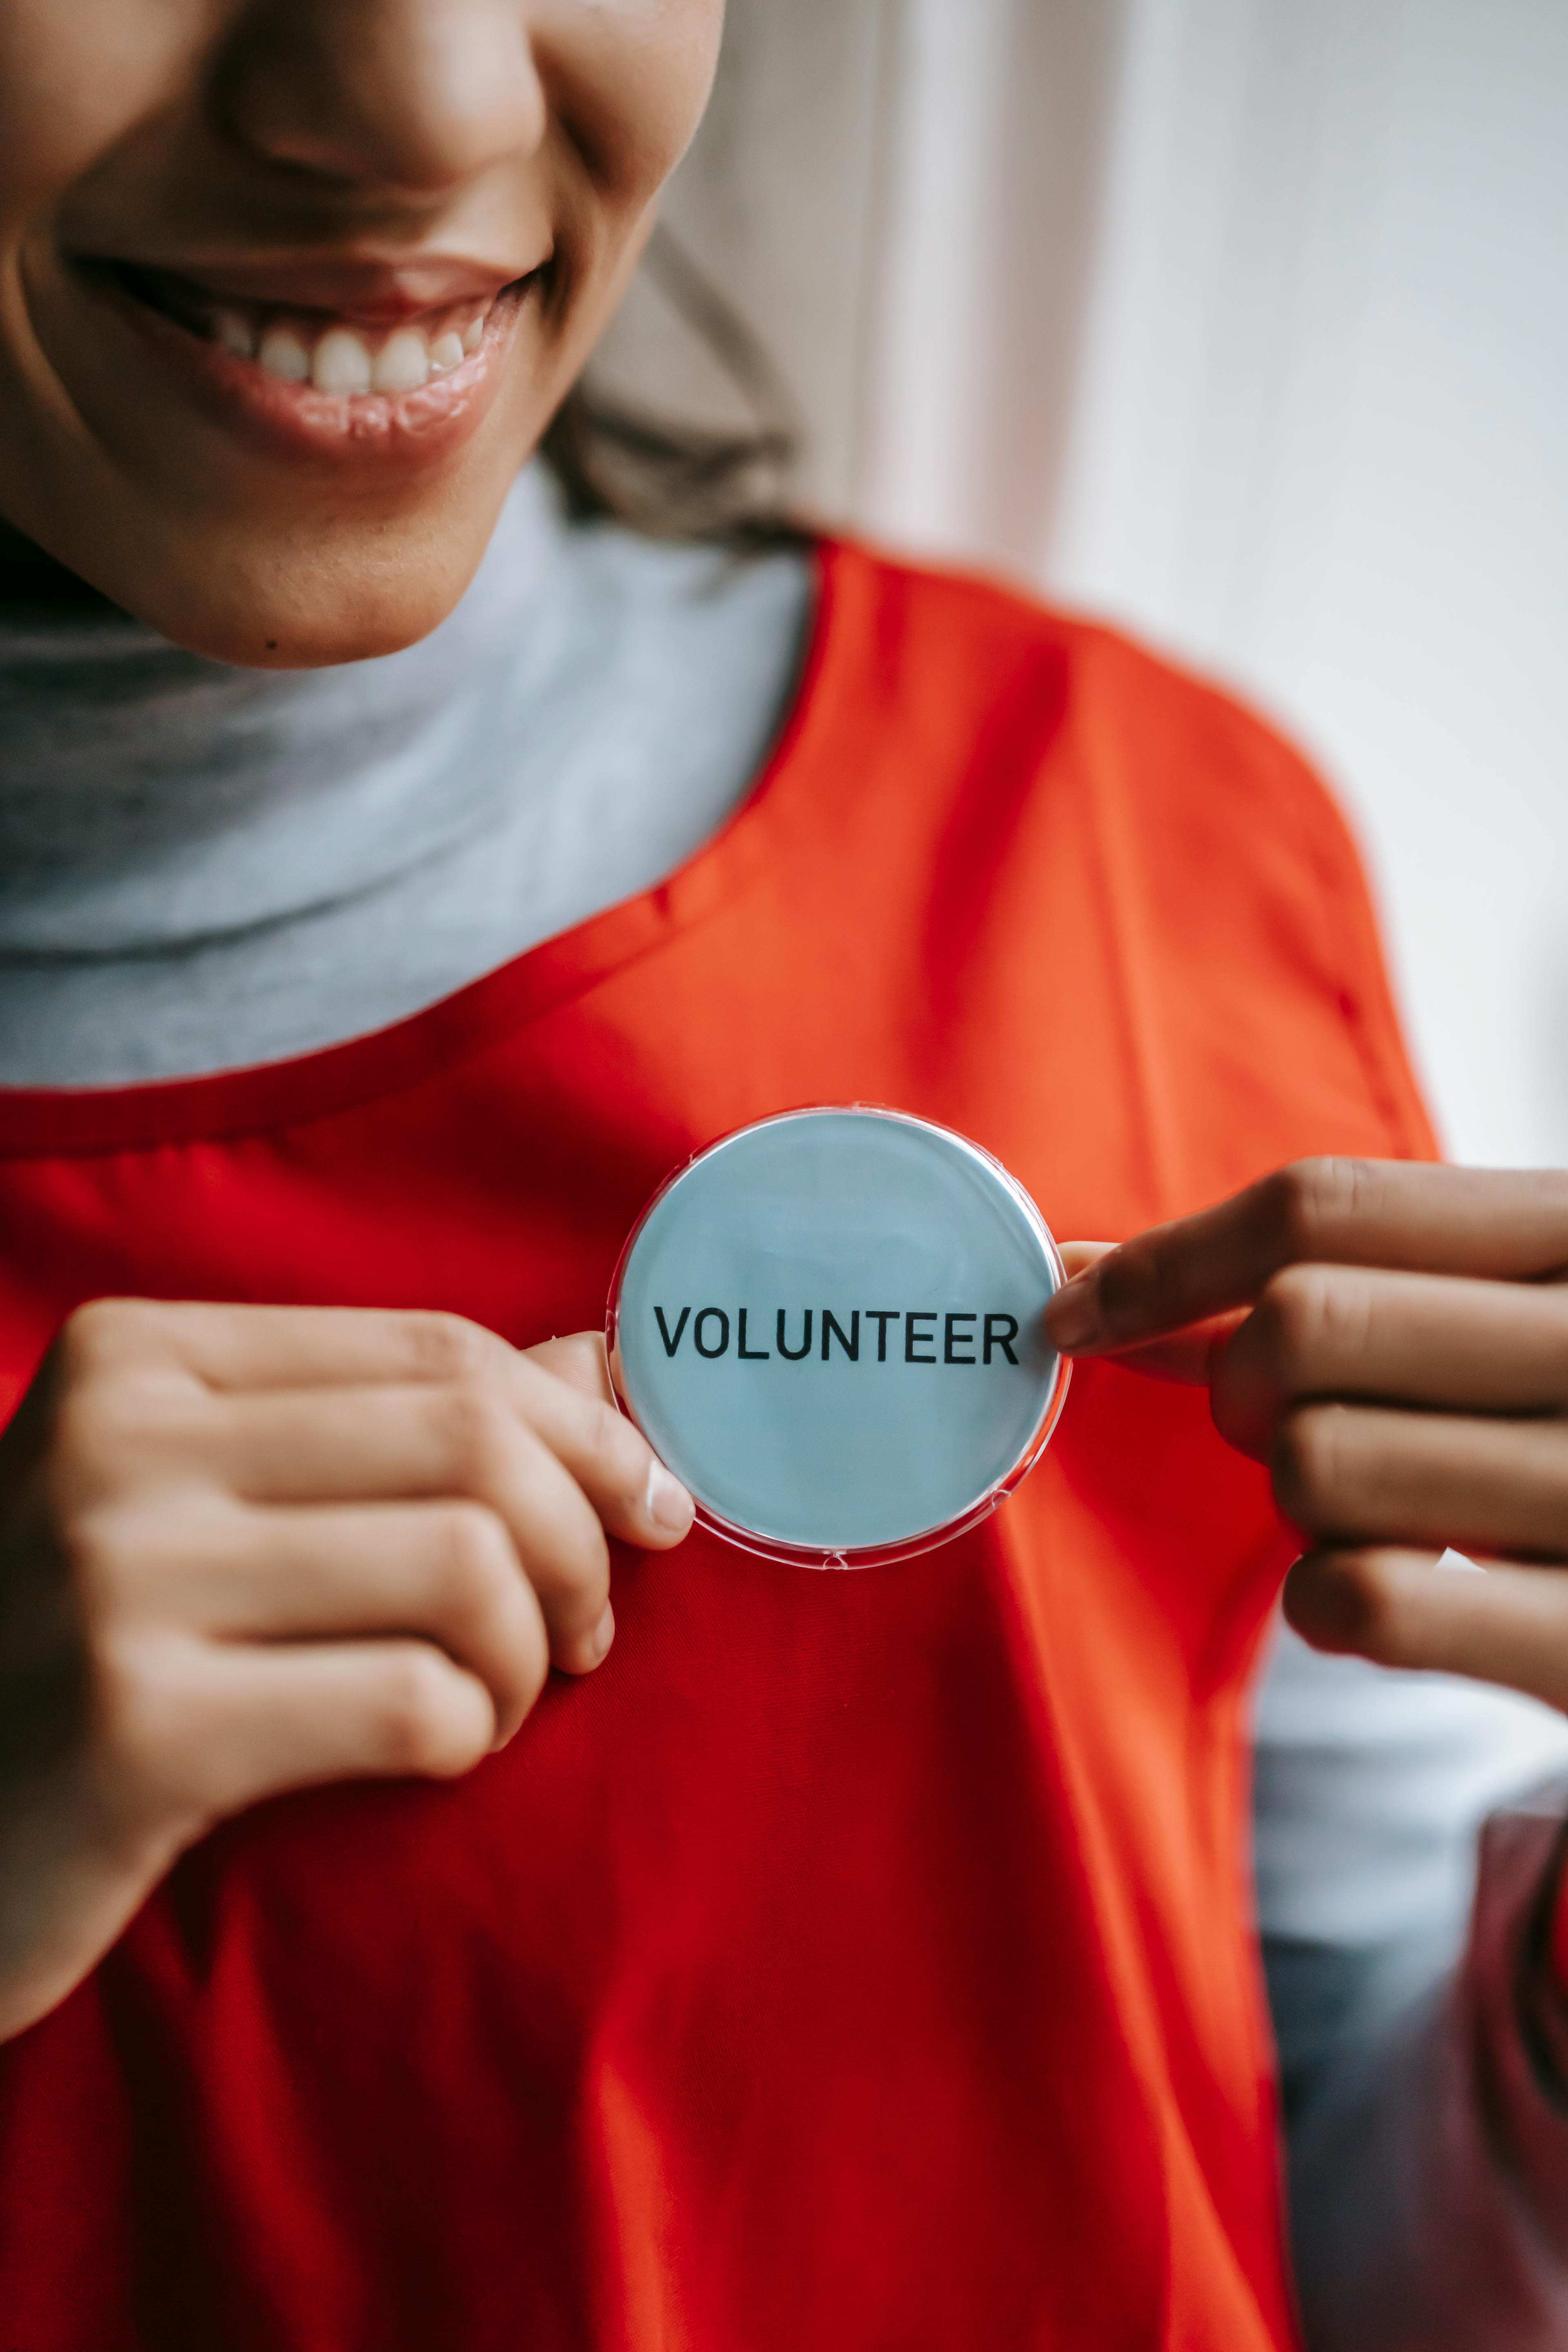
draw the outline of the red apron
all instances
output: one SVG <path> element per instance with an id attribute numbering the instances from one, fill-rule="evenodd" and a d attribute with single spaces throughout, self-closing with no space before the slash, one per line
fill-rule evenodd
<path id="1" fill-rule="evenodd" d="M 458 1784 L 341 1787 L 258 1807 L 190 1853 L 88 1983 L 0 2055 L 0 2345 L 18 2352 L 1260 2352 L 1289 2342 L 1266 2032 L 1246 1905 L 1243 1682 L 1288 1551 L 1259 1474 L 1216 1440 L 1202 1398 L 1095 1367 L 1079 1375 L 1046 1463 L 984 1528 L 912 1563 L 843 1575 L 778 1567 L 695 1536 L 672 1557 L 616 1557 L 616 1647 L 597 1675 L 552 1684 L 514 1744 Z M 443 1307 L 524 1341 L 600 1322 L 618 1246 L 655 1183 L 705 1139 L 784 1105 L 871 1098 L 952 1124 L 1004 1160 L 1063 1236 L 1120 1236 L 1306 1151 L 1428 1152 L 1352 851 L 1320 788 L 1255 720 L 1116 639 L 992 590 L 827 548 L 809 670 L 784 740 L 741 814 L 675 877 L 384 1034 L 265 1070 L 118 1092 L 0 1096 L 0 1374 L 15 1393 L 72 1304 L 102 1294 Z"/>

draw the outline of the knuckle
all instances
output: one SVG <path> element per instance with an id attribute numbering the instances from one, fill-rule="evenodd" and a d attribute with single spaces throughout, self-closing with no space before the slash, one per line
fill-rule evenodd
<path id="1" fill-rule="evenodd" d="M 1344 1156 L 1324 1156 L 1299 1160 L 1277 1171 L 1268 1181 L 1270 1211 L 1283 1255 L 1294 1259 L 1310 1259 L 1321 1250 L 1326 1241 L 1354 1221 L 1367 1176 L 1366 1163 Z"/>
<path id="2" fill-rule="evenodd" d="M 1312 1342 L 1321 1328 L 1315 1286 L 1309 1273 L 1303 1280 L 1303 1270 L 1292 1265 L 1269 1278 L 1259 1295 L 1252 1320 L 1252 1343 L 1268 1370 L 1285 1386 L 1291 1386 L 1293 1374 L 1311 1350 Z"/>
<path id="3" fill-rule="evenodd" d="M 1289 1265 L 1271 1276 L 1261 1293 L 1256 1313 L 1258 1342 L 1268 1368 L 1287 1388 L 1331 1358 L 1337 1359 L 1348 1349 L 1358 1352 L 1365 1340 L 1367 1320 L 1364 1287 L 1336 1267 L 1308 1264 Z"/>
<path id="4" fill-rule="evenodd" d="M 1357 1653 L 1381 1664 L 1394 1665 L 1402 1664 L 1412 1647 L 1409 1612 L 1396 1583 L 1382 1571 L 1377 1562 L 1360 1554 L 1341 1555 L 1335 1563 L 1336 1604 Z"/>
<path id="5" fill-rule="evenodd" d="M 460 1727 L 453 1724 L 449 1672 L 434 1652 L 412 1643 L 388 1660 L 375 1707 L 374 1737 L 377 1754 L 390 1771 L 419 1774 L 452 1769 L 455 1750 L 464 1747 Z"/>
<path id="6" fill-rule="evenodd" d="M 517 1431 L 514 1418 L 497 1389 L 483 1380 L 470 1377 L 447 1385 L 439 1391 L 436 1408 L 447 1450 L 459 1482 L 472 1487 L 489 1487 L 501 1473 L 515 1446 Z"/>
<path id="7" fill-rule="evenodd" d="M 517 1574 L 510 1538 L 499 1517 L 480 1504 L 460 1503 L 448 1507 L 441 1515 L 439 1551 L 437 1568 L 437 1598 L 448 1614 L 468 1622 L 487 1619 L 504 1598 L 508 1580 Z"/>
<path id="8" fill-rule="evenodd" d="M 120 1298 L 98 1298 L 76 1307 L 62 1326 L 56 1343 L 68 1381 L 86 1380 L 136 1352 L 158 1310 L 151 1302 Z"/>
<path id="9" fill-rule="evenodd" d="M 1334 1525 L 1343 1475 L 1343 1416 L 1342 1409 L 1331 1405 L 1306 1408 L 1287 1415 L 1275 1436 L 1271 1465 L 1276 1496 L 1286 1516 L 1298 1525 L 1314 1528 Z"/>
<path id="10" fill-rule="evenodd" d="M 482 1382 L 487 1373 L 493 1370 L 499 1343 L 494 1336 L 463 1317 L 441 1312 L 420 1312 L 408 1317 L 405 1328 L 415 1368 L 421 1377 L 444 1384 L 461 1385 Z"/>

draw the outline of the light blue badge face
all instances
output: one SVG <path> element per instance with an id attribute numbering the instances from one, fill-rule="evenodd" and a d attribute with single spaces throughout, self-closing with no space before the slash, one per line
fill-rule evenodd
<path id="1" fill-rule="evenodd" d="M 1053 1239 L 1026 1194 L 986 1153 L 950 1131 L 897 1113 L 853 1108 L 791 1112 L 740 1131 L 699 1156 L 658 1195 L 629 1244 L 611 1306 L 610 1356 L 619 1394 L 661 1458 L 689 1486 L 705 1521 L 729 1538 L 778 1556 L 838 1563 L 917 1551 L 960 1530 L 1015 1486 L 1047 1438 L 1065 1391 L 1067 1369 L 1041 1335 L 1041 1312 L 1063 1277 Z"/>

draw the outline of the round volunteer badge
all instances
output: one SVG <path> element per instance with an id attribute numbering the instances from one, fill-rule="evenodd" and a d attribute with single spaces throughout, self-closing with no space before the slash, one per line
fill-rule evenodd
<path id="1" fill-rule="evenodd" d="M 1064 1401 L 1070 1369 L 1043 1337 L 1042 1310 L 1065 1278 L 1057 1244 L 1027 1193 L 992 1156 L 955 1132 L 900 1112 L 860 1107 L 800 1109 L 746 1127 L 700 1152 L 655 1195 L 626 1245 L 609 1299 L 607 1342 L 612 1377 L 622 1406 L 694 1496 L 700 1522 L 727 1540 L 778 1559 L 816 1566 L 859 1566 L 907 1557 L 942 1543 L 985 1516 L 1020 1483 L 1047 1444 Z"/>

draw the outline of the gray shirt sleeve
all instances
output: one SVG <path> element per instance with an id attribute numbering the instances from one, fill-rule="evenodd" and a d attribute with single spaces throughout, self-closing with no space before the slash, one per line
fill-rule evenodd
<path id="1" fill-rule="evenodd" d="M 1392 1676 L 1355 1660 L 1321 1658 L 1282 1633 L 1259 1693 L 1255 1825 L 1259 1918 L 1284 2084 L 1292 2237 L 1307 2342 L 1313 2352 L 1539 2352 L 1568 2344 L 1568 2113 L 1542 1997 L 1556 1999 L 1531 1951 L 1554 1881 L 1568 1787 L 1521 1810 L 1521 1794 L 1547 1772 L 1568 1769 L 1568 1721 L 1507 1695 L 1438 1676 Z"/>

